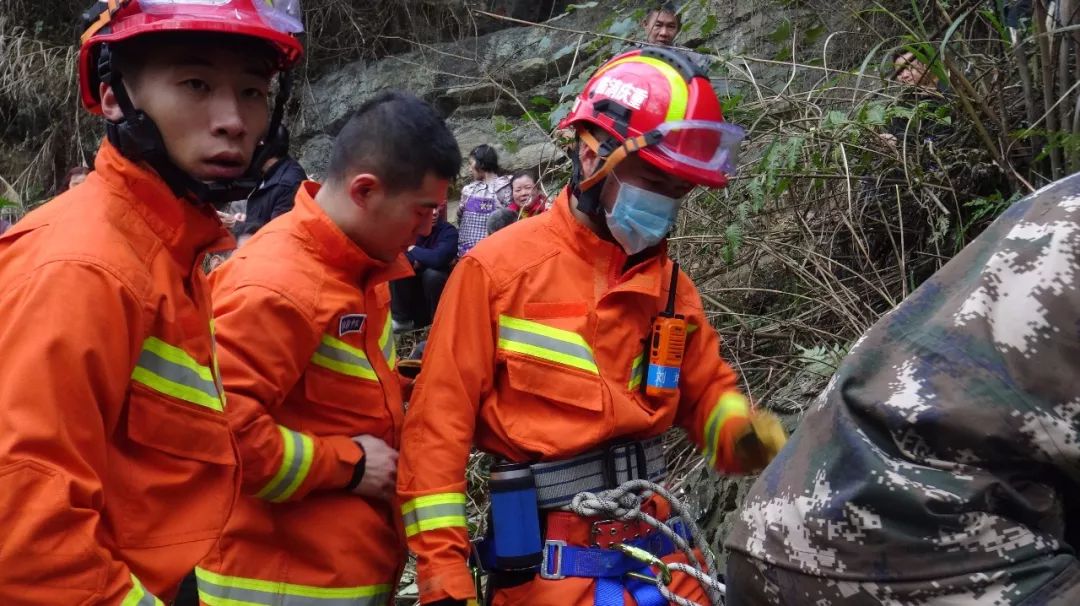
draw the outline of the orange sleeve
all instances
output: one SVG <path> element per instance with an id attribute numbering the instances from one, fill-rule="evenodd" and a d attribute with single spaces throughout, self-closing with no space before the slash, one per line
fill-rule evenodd
<path id="1" fill-rule="evenodd" d="M 107 444 L 117 434 L 129 382 L 142 339 L 143 313 L 138 298 L 121 277 L 107 268 L 84 261 L 54 261 L 35 270 L 20 283 L 4 285 L 0 297 L 0 351 L 5 352 L 0 371 L 0 604 L 160 604 L 133 575 L 129 567 L 102 544 L 104 499 L 102 479 L 108 473 Z"/>
<path id="2" fill-rule="evenodd" d="M 480 401 L 492 389 L 495 349 L 495 323 L 492 317 L 490 280 L 483 268 L 472 257 L 465 257 L 453 271 L 442 297 L 424 356 L 424 363 L 404 425 L 398 472 L 398 490 L 409 547 L 417 556 L 417 570 L 421 604 L 448 598 L 462 600 L 474 597 L 474 589 L 468 568 L 469 540 L 465 514 L 466 492 L 466 466 L 472 444 Z"/>
<path id="3" fill-rule="evenodd" d="M 247 285 L 237 288 L 213 275 L 214 320 L 221 376 L 226 395 L 226 415 L 236 436 L 241 456 L 243 492 L 275 502 L 297 500 L 317 489 L 343 489 L 350 481 L 356 464 L 362 457 L 362 449 L 348 436 L 314 436 L 278 424 L 273 415 L 304 372 L 317 346 L 323 327 L 314 325 L 311 317 L 287 295 L 259 285 Z M 230 268 L 226 266 L 217 271 L 227 273 Z"/>
<path id="4" fill-rule="evenodd" d="M 745 431 L 750 415 L 750 404 L 739 389 L 737 373 L 720 357 L 720 338 L 705 316 L 699 294 L 691 280 L 683 274 L 678 287 L 681 293 L 688 293 L 690 304 L 682 311 L 687 317 L 689 332 L 680 381 L 681 402 L 676 422 L 688 431 L 690 437 L 700 450 L 710 466 L 719 472 L 742 473 L 734 452 L 737 438 Z"/>

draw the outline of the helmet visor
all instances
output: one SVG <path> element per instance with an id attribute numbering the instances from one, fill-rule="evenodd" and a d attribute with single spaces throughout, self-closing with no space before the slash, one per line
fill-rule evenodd
<path id="1" fill-rule="evenodd" d="M 739 146 L 745 135 L 744 129 L 731 123 L 700 120 L 686 120 L 663 123 L 656 128 L 662 135 L 660 142 L 649 148 L 655 152 L 678 164 L 709 172 L 722 172 L 728 176 L 737 170 Z"/>
<path id="2" fill-rule="evenodd" d="M 284 34 L 303 34 L 301 0 L 139 0 L 139 6 L 146 14 L 171 15 L 184 15 L 201 18 L 220 20 L 244 20 L 245 13 L 250 14 L 253 6 L 264 25 Z M 231 13 L 228 8 L 235 8 Z"/>

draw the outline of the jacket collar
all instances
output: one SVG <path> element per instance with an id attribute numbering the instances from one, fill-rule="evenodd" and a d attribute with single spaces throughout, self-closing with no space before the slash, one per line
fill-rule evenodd
<path id="1" fill-rule="evenodd" d="M 208 204 L 198 205 L 177 197 L 154 171 L 123 156 L 112 144 L 104 140 L 95 160 L 95 170 L 113 192 L 129 203 L 130 209 L 142 218 L 150 229 L 162 242 L 171 255 L 183 268 L 193 268 L 205 253 L 224 251 L 235 247 L 235 241 L 230 233 L 222 224 L 213 206 Z"/>
<path id="2" fill-rule="evenodd" d="M 290 213 L 294 220 L 307 234 L 307 244 L 327 265 L 345 274 L 352 280 L 358 282 L 362 281 L 370 285 L 414 275 L 411 265 L 403 253 L 388 264 L 372 258 L 358 245 L 349 238 L 329 217 L 314 199 L 321 186 L 314 181 L 304 181 L 297 193 L 294 209 Z"/>
<path id="3" fill-rule="evenodd" d="M 616 243 L 604 240 L 577 219 L 570 207 L 571 202 L 569 188 L 564 188 L 547 214 L 551 216 L 549 224 L 566 249 L 588 261 L 606 278 L 604 293 L 633 292 L 654 296 L 660 296 L 664 266 L 672 264 L 667 257 L 667 240 L 656 247 L 656 254 L 651 255 L 623 272 L 628 257 L 622 247 Z"/>

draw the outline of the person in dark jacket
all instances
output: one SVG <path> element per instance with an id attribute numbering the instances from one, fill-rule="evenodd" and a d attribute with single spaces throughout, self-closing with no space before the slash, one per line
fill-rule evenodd
<path id="1" fill-rule="evenodd" d="M 447 221 L 445 204 L 433 212 L 433 226 L 430 234 L 417 240 L 416 244 L 409 248 L 405 254 L 416 272 L 415 276 L 391 282 L 391 308 L 394 330 L 399 331 L 428 326 L 434 317 L 436 307 L 448 277 L 457 253 L 458 229 Z"/>
<path id="2" fill-rule="evenodd" d="M 244 223 L 254 225 L 257 230 L 274 218 L 292 209 L 295 196 L 302 182 L 308 178 L 303 167 L 289 155 L 289 143 L 288 132 L 283 126 L 277 139 L 278 143 L 268 156 L 263 165 L 263 179 L 259 186 L 248 198 Z"/>

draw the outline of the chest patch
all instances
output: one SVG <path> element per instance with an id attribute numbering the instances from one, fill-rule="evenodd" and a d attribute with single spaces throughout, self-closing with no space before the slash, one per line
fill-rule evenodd
<path id="1" fill-rule="evenodd" d="M 338 337 L 352 333 L 356 333 L 361 331 L 366 319 L 366 314 L 348 314 L 342 316 L 339 320 L 339 326 Z"/>

